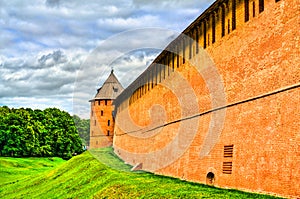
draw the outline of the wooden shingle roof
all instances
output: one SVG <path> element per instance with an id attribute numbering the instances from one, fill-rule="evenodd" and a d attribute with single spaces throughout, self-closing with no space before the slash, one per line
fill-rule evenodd
<path id="1" fill-rule="evenodd" d="M 113 69 L 107 79 L 99 89 L 97 89 L 97 93 L 95 96 L 91 101 L 102 99 L 110 99 L 114 100 L 124 89 L 121 84 L 116 77 L 113 72 Z"/>

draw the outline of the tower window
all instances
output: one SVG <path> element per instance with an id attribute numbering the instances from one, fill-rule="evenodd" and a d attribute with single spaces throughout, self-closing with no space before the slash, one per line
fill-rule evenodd
<path id="1" fill-rule="evenodd" d="M 109 119 L 107 123 L 108 125 L 109 127 L 110 125 L 110 121 Z"/>
<path id="2" fill-rule="evenodd" d="M 100 99 L 98 102 L 98 105 L 100 105 Z"/>
<path id="3" fill-rule="evenodd" d="M 118 88 L 113 87 L 114 92 L 118 92 Z"/>
<path id="4" fill-rule="evenodd" d="M 245 22 L 249 21 L 249 0 L 245 0 L 244 2 L 245 8 Z"/>
<path id="5" fill-rule="evenodd" d="M 264 0 L 259 0 L 259 13 L 263 12 L 264 10 Z"/>
<path id="6" fill-rule="evenodd" d="M 110 135 L 110 131 L 108 129 L 107 131 L 107 136 L 109 136 Z"/>
<path id="7" fill-rule="evenodd" d="M 105 115 L 104 114 L 103 110 L 101 110 L 101 116 Z"/>
<path id="8" fill-rule="evenodd" d="M 105 105 L 107 105 L 107 100 L 105 100 Z"/>
<path id="9" fill-rule="evenodd" d="M 255 2 L 253 2 L 253 17 L 255 17 Z"/>

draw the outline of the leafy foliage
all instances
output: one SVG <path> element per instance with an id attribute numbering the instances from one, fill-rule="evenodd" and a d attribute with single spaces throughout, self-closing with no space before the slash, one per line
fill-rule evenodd
<path id="1" fill-rule="evenodd" d="M 87 146 L 89 145 L 90 133 L 90 120 L 88 119 L 82 119 L 76 115 L 75 115 L 73 116 L 72 116 L 74 121 L 80 137 L 81 137 L 83 144 Z"/>
<path id="2" fill-rule="evenodd" d="M 73 153 L 83 153 L 82 142 L 79 136 L 73 120 L 69 113 L 60 110 L 56 108 L 48 108 L 43 111 L 39 110 L 33 110 L 29 108 L 11 109 L 5 106 L 0 108 L 0 156 L 25 157 L 32 156 L 45 157 L 55 156 L 67 159 L 71 158 Z"/>

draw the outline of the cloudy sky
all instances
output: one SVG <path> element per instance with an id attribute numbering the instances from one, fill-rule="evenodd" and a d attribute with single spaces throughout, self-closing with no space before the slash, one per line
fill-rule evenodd
<path id="1" fill-rule="evenodd" d="M 89 105 L 88 100 L 94 97 L 96 90 L 108 76 L 112 67 L 124 87 L 128 86 L 151 62 L 166 45 L 171 41 L 207 8 L 214 0 L 154 0 L 150 1 L 142 0 L 38 0 L 31 1 L 14 0 L 0 0 L 0 106 L 6 105 L 12 108 L 25 107 L 43 109 L 47 107 L 56 107 L 86 118 L 89 114 Z"/>

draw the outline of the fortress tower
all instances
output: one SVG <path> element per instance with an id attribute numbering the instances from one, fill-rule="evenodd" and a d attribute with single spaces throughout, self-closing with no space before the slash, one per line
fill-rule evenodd
<path id="1" fill-rule="evenodd" d="M 123 90 L 122 86 L 114 74 L 112 70 L 108 78 L 98 90 L 97 88 L 97 93 L 94 98 L 90 100 L 91 104 L 90 127 L 90 148 L 98 148 L 110 146 L 112 145 L 114 128 L 114 120 L 112 112 L 113 112 L 114 108 L 113 102 L 116 98 Z"/>

